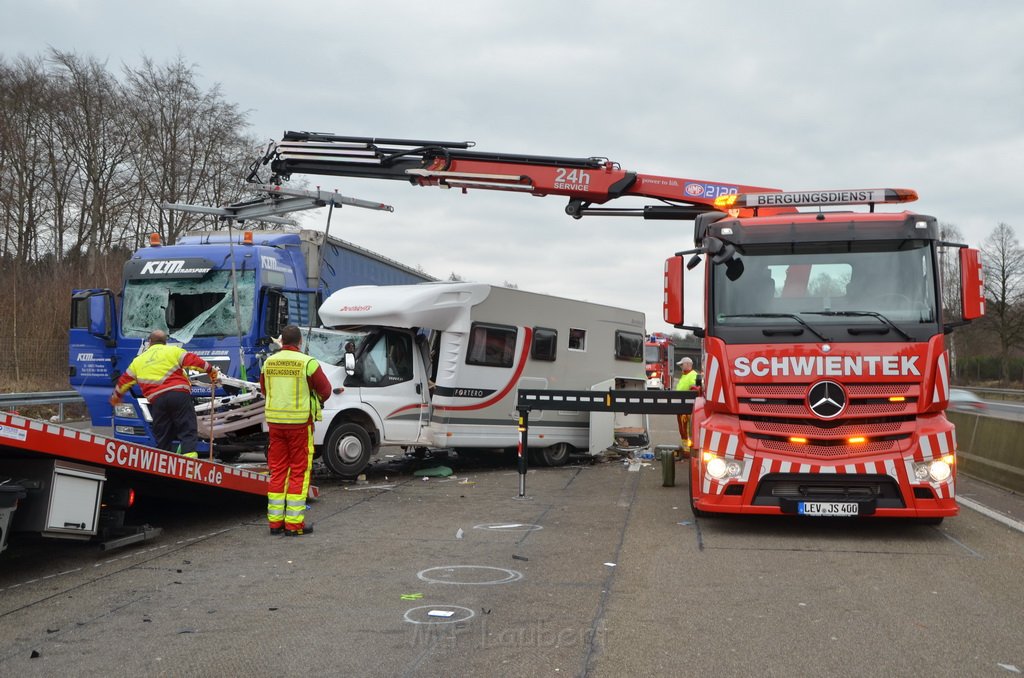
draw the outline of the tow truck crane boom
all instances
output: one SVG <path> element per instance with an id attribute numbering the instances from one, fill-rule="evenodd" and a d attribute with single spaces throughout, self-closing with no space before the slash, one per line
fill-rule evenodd
<path id="1" fill-rule="evenodd" d="M 624 170 L 615 162 L 603 157 L 566 157 L 483 152 L 473 150 L 474 142 L 463 142 L 361 137 L 304 132 L 286 132 L 280 142 L 271 143 L 263 157 L 253 163 L 249 180 L 260 183 L 260 168 L 269 164 L 272 174 L 270 183 L 279 184 L 294 174 L 311 174 L 399 180 L 408 181 L 414 185 L 450 188 L 499 190 L 530 193 L 537 196 L 560 195 L 570 198 L 565 212 L 574 218 L 598 214 L 608 216 L 640 216 L 646 219 L 694 219 L 698 214 L 714 210 L 714 198 L 730 194 L 773 191 L 777 189 L 693 179 L 643 174 Z M 664 204 L 630 208 L 591 207 L 625 196 L 656 199 Z"/>

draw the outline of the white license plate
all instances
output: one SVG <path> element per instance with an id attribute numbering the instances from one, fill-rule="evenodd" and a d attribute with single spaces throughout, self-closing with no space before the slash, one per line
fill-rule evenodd
<path id="1" fill-rule="evenodd" d="M 847 502 L 799 502 L 798 507 L 798 513 L 802 515 L 817 516 L 857 516 L 859 507 L 857 503 Z"/>

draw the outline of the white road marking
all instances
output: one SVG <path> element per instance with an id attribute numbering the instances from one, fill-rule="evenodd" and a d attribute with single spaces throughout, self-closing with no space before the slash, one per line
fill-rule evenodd
<path id="1" fill-rule="evenodd" d="M 970 499 L 958 495 L 957 502 L 961 504 L 993 519 L 1019 532 L 1024 533 L 1024 522 L 1019 521 L 1004 515 Z"/>

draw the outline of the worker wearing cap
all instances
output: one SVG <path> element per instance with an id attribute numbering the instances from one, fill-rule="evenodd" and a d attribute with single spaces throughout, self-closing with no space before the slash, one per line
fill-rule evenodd
<path id="1" fill-rule="evenodd" d="M 157 448 L 173 451 L 173 440 L 179 440 L 178 452 L 187 457 L 196 458 L 197 428 L 196 415 L 191 393 L 191 384 L 185 370 L 205 371 L 214 384 L 219 378 L 219 371 L 200 357 L 179 346 L 167 345 L 167 333 L 161 330 L 153 330 L 148 339 L 148 348 L 134 359 L 118 380 L 109 402 L 115 406 L 120 403 L 124 394 L 137 382 L 148 401 L 152 418 L 152 426 Z"/>
<path id="2" fill-rule="evenodd" d="M 693 360 L 688 357 L 683 357 L 675 364 L 681 368 L 682 372 L 675 386 L 675 391 L 682 391 L 699 390 L 697 382 L 699 378 L 699 373 L 693 369 Z M 685 452 L 689 452 L 690 446 L 689 425 L 690 415 L 682 414 L 678 416 L 678 426 L 681 439 L 681 449 Z"/>
<path id="3" fill-rule="evenodd" d="M 304 513 L 310 478 L 310 469 L 314 450 L 313 439 L 314 422 L 322 419 L 321 404 L 332 394 L 331 385 L 318 362 L 300 351 L 302 339 L 298 326 L 288 325 L 281 332 L 281 349 L 265 361 L 260 378 L 260 386 L 266 398 L 264 410 L 270 437 L 267 458 L 270 475 L 268 490 L 268 520 L 271 534 L 298 536 L 311 533 L 313 528 L 305 524 Z"/>

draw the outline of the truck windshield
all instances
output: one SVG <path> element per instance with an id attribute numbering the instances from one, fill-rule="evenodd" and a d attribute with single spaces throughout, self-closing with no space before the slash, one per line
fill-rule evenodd
<path id="1" fill-rule="evenodd" d="M 742 258 L 744 266 L 742 274 L 734 281 L 727 279 L 725 266 L 716 266 L 713 275 L 713 303 L 715 322 L 721 326 L 738 325 L 777 325 L 781 322 L 771 314 L 796 314 L 815 327 L 843 325 L 888 324 L 910 325 L 936 322 L 935 277 L 932 254 L 928 241 L 887 241 L 852 243 L 793 244 L 750 247 Z"/>
<path id="2" fill-rule="evenodd" d="M 153 329 L 163 329 L 175 340 L 185 343 L 198 336 L 225 336 L 238 334 L 239 319 L 243 333 L 252 327 L 255 291 L 255 274 L 251 271 L 237 271 L 238 309 L 234 305 L 230 270 L 212 272 L 200 279 L 176 279 L 130 280 L 126 283 L 122 305 L 122 334 L 131 337 L 146 337 Z"/>
<path id="3" fill-rule="evenodd" d="M 644 350 L 644 358 L 646 363 L 654 363 L 660 361 L 660 347 L 656 345 L 645 345 Z"/>

